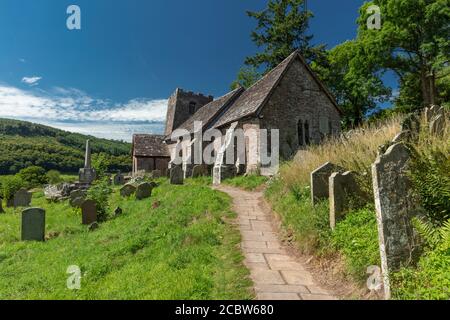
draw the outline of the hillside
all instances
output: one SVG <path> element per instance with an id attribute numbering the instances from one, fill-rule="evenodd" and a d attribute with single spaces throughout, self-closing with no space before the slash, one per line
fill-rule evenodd
<path id="1" fill-rule="evenodd" d="M 77 172 L 79 168 L 83 165 L 85 143 L 87 139 L 91 140 L 93 154 L 104 153 L 108 155 L 110 159 L 110 169 L 113 170 L 131 171 L 131 159 L 130 155 L 131 145 L 128 143 L 97 138 L 76 133 L 68 132 L 46 126 L 23 121 L 4 119 L 0 119 L 0 159 L 0 174 L 13 174 L 31 165 L 37 165 L 49 170 L 54 169 L 63 172 Z"/>

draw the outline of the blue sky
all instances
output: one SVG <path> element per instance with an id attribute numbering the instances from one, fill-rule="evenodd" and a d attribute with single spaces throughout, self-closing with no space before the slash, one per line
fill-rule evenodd
<path id="1" fill-rule="evenodd" d="M 246 16 L 246 10 L 261 10 L 266 6 L 266 0 L 86 0 L 0 0 L 0 117 L 23 119 L 46 124 L 65 129 L 109 138 L 129 140 L 134 132 L 162 133 L 166 109 L 166 99 L 178 87 L 219 97 L 227 92 L 245 58 L 257 51 L 249 36 L 256 23 Z M 316 43 L 324 43 L 331 47 L 355 36 L 358 9 L 364 1 L 354 0 L 310 0 L 309 7 L 315 14 L 310 27 Z M 81 8 L 82 29 L 69 31 L 66 26 L 66 8 L 74 3 Z"/>

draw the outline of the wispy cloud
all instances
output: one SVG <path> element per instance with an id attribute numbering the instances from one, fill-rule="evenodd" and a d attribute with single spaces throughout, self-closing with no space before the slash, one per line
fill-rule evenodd
<path id="1" fill-rule="evenodd" d="M 102 127 L 111 130 L 111 137 L 117 138 L 118 133 L 113 128 L 119 129 L 122 140 L 130 140 L 132 133 L 139 132 L 144 134 L 149 127 L 153 130 L 163 131 L 163 123 L 166 117 L 167 99 L 149 99 L 143 98 L 131 100 L 125 103 L 115 103 L 109 100 L 93 98 L 84 92 L 74 88 L 66 88 L 56 87 L 49 91 L 45 91 L 37 88 L 27 90 L 5 85 L 0 85 L 0 117 L 19 119 L 48 124 L 57 123 L 59 127 L 67 127 L 69 131 L 80 131 L 75 128 L 82 127 L 82 133 L 89 133 L 91 127 L 92 135 L 99 131 L 95 128 Z M 106 137 L 108 133 L 103 130 L 101 136 Z"/>
<path id="2" fill-rule="evenodd" d="M 42 78 L 43 77 L 34 76 L 32 77 L 24 77 L 22 78 L 22 82 L 31 86 L 35 86 L 39 84 L 39 82 Z"/>

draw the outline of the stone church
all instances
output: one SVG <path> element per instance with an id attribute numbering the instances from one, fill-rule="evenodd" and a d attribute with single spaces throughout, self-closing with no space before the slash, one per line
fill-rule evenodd
<path id="1" fill-rule="evenodd" d="M 160 157 L 174 157 L 177 142 L 170 139 L 173 131 L 177 129 L 184 129 L 194 134 L 194 122 L 202 122 L 204 132 L 210 129 L 218 129 L 225 133 L 230 127 L 242 129 L 244 133 L 249 130 L 256 131 L 264 129 L 279 129 L 280 158 L 288 159 L 297 153 L 297 151 L 311 144 L 319 144 L 327 136 L 340 134 L 342 112 L 332 95 L 314 73 L 299 52 L 295 51 L 281 63 L 248 89 L 240 88 L 230 92 L 219 98 L 215 99 L 211 96 L 189 92 L 177 89 L 169 99 L 166 122 L 165 139 L 148 139 L 147 141 L 155 145 L 145 147 L 150 150 L 165 150 L 166 153 L 157 152 Z M 259 141 L 246 142 L 246 161 L 243 172 L 251 172 L 258 167 L 261 150 Z M 137 155 L 133 155 L 133 171 L 148 170 L 154 167 L 145 167 L 144 162 L 137 159 Z M 191 156 L 191 145 L 182 145 L 183 158 Z M 133 140 L 142 139 L 142 135 L 135 136 Z M 258 134 L 251 139 L 260 140 Z M 216 142 L 218 149 L 223 141 Z M 150 151 L 146 156 L 153 157 Z M 134 151 L 139 151 L 135 146 Z"/>

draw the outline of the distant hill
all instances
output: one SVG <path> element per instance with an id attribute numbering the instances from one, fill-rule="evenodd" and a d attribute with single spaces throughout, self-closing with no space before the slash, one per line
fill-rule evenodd
<path id="1" fill-rule="evenodd" d="M 48 170 L 55 169 L 61 172 L 70 173 L 77 172 L 79 168 L 83 166 L 85 145 L 87 139 L 91 139 L 92 153 L 104 153 L 108 155 L 110 159 L 110 170 L 114 170 L 131 171 L 131 144 L 123 142 L 101 139 L 76 133 L 72 133 L 42 125 L 32 123 L 24 121 L 5 119 L 0 119 L 0 174 L 13 174 L 17 172 L 21 169 L 33 165 L 38 165 Z"/>

